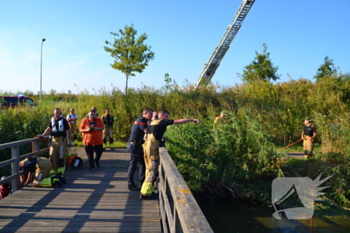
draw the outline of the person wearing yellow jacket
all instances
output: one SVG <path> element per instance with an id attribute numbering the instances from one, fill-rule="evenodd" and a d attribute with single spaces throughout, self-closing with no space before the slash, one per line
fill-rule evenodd
<path id="1" fill-rule="evenodd" d="M 145 138 L 145 143 L 143 144 L 145 164 L 146 166 L 146 177 L 141 188 L 141 198 L 148 197 L 152 196 L 154 191 L 153 183 L 156 178 L 156 174 L 158 170 L 159 160 L 159 146 L 163 136 L 166 130 L 167 126 L 174 124 L 183 124 L 189 122 L 201 123 L 198 119 L 187 119 L 169 120 L 169 111 L 163 110 L 158 113 L 159 118 L 152 121 L 151 122 Z"/>

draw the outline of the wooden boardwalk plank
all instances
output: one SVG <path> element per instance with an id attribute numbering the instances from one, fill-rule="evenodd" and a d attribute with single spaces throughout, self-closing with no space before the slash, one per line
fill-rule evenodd
<path id="1" fill-rule="evenodd" d="M 0 201 L 0 232 L 161 232 L 159 208 L 158 200 L 141 200 L 138 192 L 127 190 L 127 171 L 129 159 L 129 153 L 125 150 L 107 151 L 102 156 L 101 167 L 89 173 L 85 154 L 83 150 L 79 149 L 79 156 L 84 159 L 84 167 L 80 170 L 66 170 L 67 184 L 60 188 L 37 188 L 30 185 L 20 190 Z M 137 178 L 137 172 L 134 177 Z"/>

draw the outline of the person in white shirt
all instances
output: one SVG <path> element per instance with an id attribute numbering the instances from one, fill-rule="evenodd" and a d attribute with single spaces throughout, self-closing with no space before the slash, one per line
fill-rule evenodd
<path id="1" fill-rule="evenodd" d="M 75 110 L 74 108 L 70 108 L 70 112 L 71 113 L 67 114 L 66 119 L 67 120 L 71 130 L 72 136 L 73 136 L 71 141 L 69 141 L 69 146 L 73 146 L 72 140 L 77 140 L 77 132 L 78 134 L 77 125 L 76 125 L 78 118 L 78 116 L 79 115 L 75 114 Z"/>

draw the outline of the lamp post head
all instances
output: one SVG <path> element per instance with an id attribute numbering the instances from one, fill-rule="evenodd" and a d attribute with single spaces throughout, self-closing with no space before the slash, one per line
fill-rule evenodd
<path id="1" fill-rule="evenodd" d="M 47 39 L 43 38 L 42 41 L 43 42 Z"/>

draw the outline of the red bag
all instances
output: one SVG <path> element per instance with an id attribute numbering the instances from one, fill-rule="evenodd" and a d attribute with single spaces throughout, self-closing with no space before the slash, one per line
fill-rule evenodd
<path id="1" fill-rule="evenodd" d="M 83 160 L 79 157 L 77 156 L 73 156 L 69 158 L 68 165 L 71 169 L 76 170 L 80 169 L 81 168 L 83 164 Z"/>
<path id="2" fill-rule="evenodd" d="M 10 194 L 10 190 L 2 185 L 0 185 L 0 200 L 4 198 Z"/>

